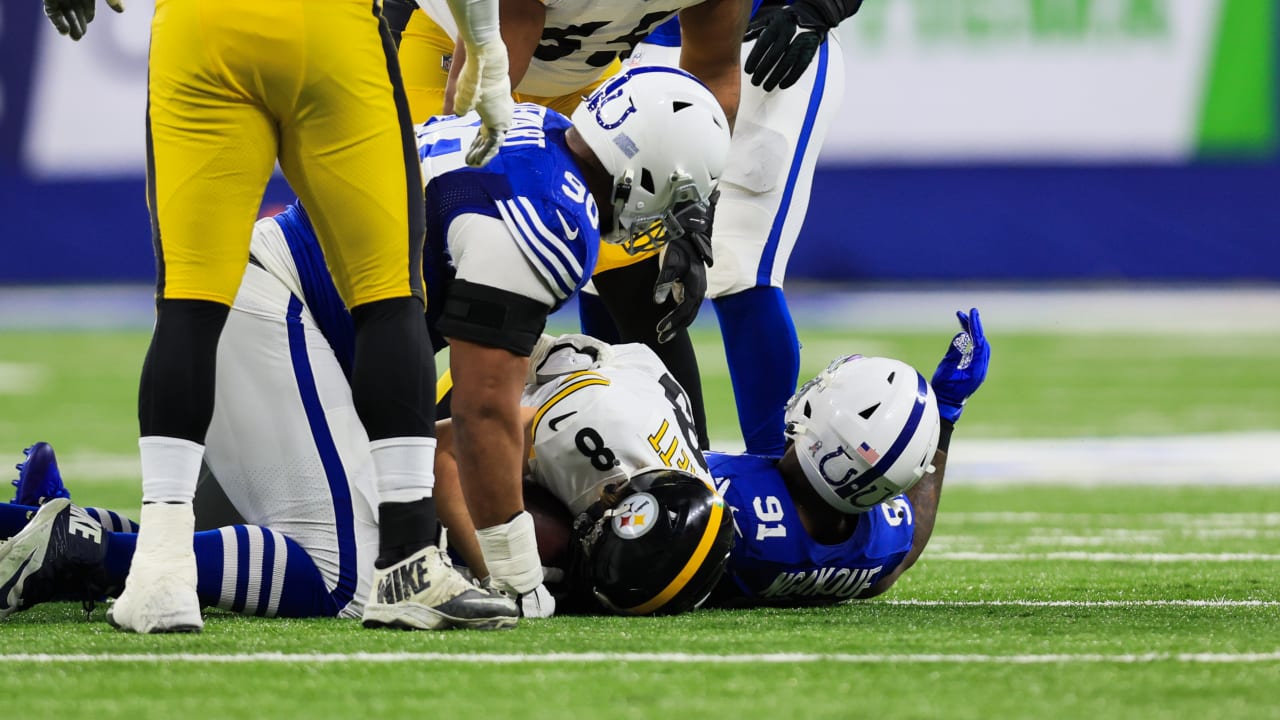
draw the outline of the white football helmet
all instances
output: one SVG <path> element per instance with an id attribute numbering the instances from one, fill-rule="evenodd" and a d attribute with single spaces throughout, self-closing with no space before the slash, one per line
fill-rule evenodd
<path id="1" fill-rule="evenodd" d="M 929 471 L 939 441 L 940 423 L 936 397 L 928 382 L 913 367 L 894 359 L 851 355 L 833 361 L 820 375 L 806 383 L 788 402 L 785 412 L 786 434 L 794 440 L 796 453 L 806 478 L 819 495 L 839 511 L 859 514 L 910 488 Z"/>
<path id="2" fill-rule="evenodd" d="M 680 201 L 695 201 L 705 205 L 726 165 L 730 139 L 729 125 L 724 112 L 710 90 L 692 75 L 671 67 L 641 66 L 615 76 L 582 101 L 572 115 L 572 123 L 615 181 L 611 196 L 615 227 L 600 229 L 603 241 L 621 245 L 630 254 L 657 249 L 684 232 L 671 210 Z"/>

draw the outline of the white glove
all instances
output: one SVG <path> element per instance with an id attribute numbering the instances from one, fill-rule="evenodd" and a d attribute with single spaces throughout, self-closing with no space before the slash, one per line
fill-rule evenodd
<path id="1" fill-rule="evenodd" d="M 543 571 L 537 547 L 535 527 L 532 515 L 525 510 L 507 523 L 477 530 L 477 538 L 494 588 L 512 597 L 529 594 L 543 583 Z"/>
<path id="2" fill-rule="evenodd" d="M 482 128 L 466 154 L 466 163 L 473 167 L 483 166 L 496 155 L 510 126 L 514 107 L 510 85 L 508 52 L 499 32 L 497 0 L 448 0 L 467 54 L 457 82 L 454 100 L 454 114 L 461 116 L 475 109 L 481 117 Z"/>

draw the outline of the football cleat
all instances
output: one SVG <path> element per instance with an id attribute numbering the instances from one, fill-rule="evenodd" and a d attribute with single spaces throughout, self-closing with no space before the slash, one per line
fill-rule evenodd
<path id="1" fill-rule="evenodd" d="M 52 446 L 46 442 L 38 442 L 24 450 L 25 460 L 14 466 L 19 472 L 18 478 L 10 483 L 16 487 L 16 491 L 13 503 L 21 505 L 36 506 L 55 498 L 70 498 L 70 494 L 63 483 Z"/>
<path id="2" fill-rule="evenodd" d="M 443 630 L 457 628 L 490 630 L 512 628 L 518 623 L 519 610 L 514 601 L 498 592 L 484 590 L 466 581 L 452 565 L 446 552 L 435 546 L 428 546 L 396 564 L 384 569 L 375 568 L 373 579 L 373 596 L 364 609 L 363 624 L 366 628 L 389 627 L 410 630 Z"/>
<path id="3" fill-rule="evenodd" d="M 100 524 L 66 498 L 56 498 L 45 503 L 22 531 L 0 546 L 0 619 L 52 599 L 79 599 L 91 608 L 93 600 L 109 592 L 105 569 L 101 566 L 106 551 L 104 531 Z"/>
<path id="4" fill-rule="evenodd" d="M 143 505 L 137 546 L 123 591 L 108 609 L 107 620 L 112 626 L 122 630 L 146 634 L 201 632 L 203 624 L 197 592 L 197 566 L 192 544 L 194 517 L 191 504 L 150 503 Z"/>

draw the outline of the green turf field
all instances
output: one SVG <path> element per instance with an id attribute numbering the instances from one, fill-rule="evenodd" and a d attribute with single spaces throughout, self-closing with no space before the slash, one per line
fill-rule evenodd
<path id="1" fill-rule="evenodd" d="M 55 717 L 72 713 L 104 717 L 343 717 L 392 714 L 437 717 L 989 718 L 1012 717 L 1167 718 L 1280 718 L 1280 485 L 1216 486 L 1217 476 L 1195 486 L 956 484 L 945 488 L 937 531 L 924 557 L 889 594 L 875 600 L 823 610 L 702 612 L 666 619 L 564 618 L 526 622 L 511 632 L 431 634 L 363 631 L 354 621 L 257 621 L 212 611 L 201 637 L 139 637 L 120 634 L 73 604 L 43 606 L 0 623 L 0 677 L 6 678 L 5 717 Z M 966 439 L 1138 436 L 1280 430 L 1279 338 L 1268 336 L 1053 336 L 995 333 L 987 322 L 994 349 L 990 380 L 968 407 L 953 444 L 952 458 L 962 458 Z M 0 337 L 0 461 L 38 438 L 54 442 L 78 502 L 134 511 L 137 505 L 135 395 L 146 332 L 1 332 Z M 901 357 L 928 374 L 946 346 L 948 335 L 884 334 L 857 336 L 802 330 L 806 376 L 837 354 L 856 351 Z M 713 439 L 735 441 L 736 426 L 718 339 L 699 336 Z M 1215 453 L 1211 435 L 1196 440 Z"/>

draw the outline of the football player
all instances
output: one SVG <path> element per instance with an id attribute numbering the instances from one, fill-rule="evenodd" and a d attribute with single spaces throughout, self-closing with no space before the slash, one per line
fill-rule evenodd
<path id="1" fill-rule="evenodd" d="M 368 604 L 372 623 L 418 624 L 412 617 L 428 608 L 488 626 L 513 622 L 491 598 L 447 579 L 453 570 L 441 562 L 429 528 L 434 527 L 432 353 L 421 318 L 424 300 L 419 262 L 424 232 L 422 180 L 395 50 L 377 0 L 336 0 L 287 4 L 249 0 L 157 0 L 150 30 L 146 130 L 148 202 L 157 269 L 155 326 L 140 378 L 138 406 L 142 476 L 142 529 L 129 580 L 108 618 L 118 628 L 142 633 L 197 632 L 203 627 L 192 533 L 194 494 L 214 407 L 219 341 L 249 257 L 249 239 L 264 190 L 277 160 L 293 188 L 312 210 L 316 235 L 343 302 L 352 309 L 356 356 L 351 383 L 353 405 L 370 437 L 382 519 L 377 573 L 406 582 L 379 583 L 379 602 Z M 458 108 L 478 107 L 485 130 L 473 134 L 467 161 L 480 166 L 496 152 L 513 110 L 494 0 L 449 0 L 472 56 L 458 82 Z M 79 39 L 92 19 L 95 0 L 45 0 L 45 10 L 57 29 Z"/>
<path id="2" fill-rule="evenodd" d="M 603 82 L 619 71 L 620 63 L 653 28 L 677 14 L 684 24 L 686 41 L 672 65 L 680 67 L 702 80 L 720 102 L 732 127 L 739 106 L 741 41 L 750 14 L 751 0 L 666 0 L 546 3 L 541 0 L 501 0 L 501 29 L 510 57 L 511 82 L 518 100 L 543 104 L 568 115 Z M 653 348 L 690 393 L 700 433 L 706 425 L 696 356 L 686 328 L 695 319 L 705 291 L 711 249 L 686 238 L 674 240 L 660 259 L 655 252 L 628 253 L 618 246 L 602 246 L 589 292 L 599 292 L 604 302 L 591 305 L 602 318 L 591 327 L 610 327 L 612 341 L 643 342 Z M 417 0 L 423 11 L 405 12 L 412 0 L 390 0 L 402 7 L 396 14 L 406 25 L 399 52 L 414 118 L 452 111 L 445 88 L 451 70 L 455 77 L 466 48 L 453 46 L 449 18 L 439 0 Z"/>
<path id="3" fill-rule="evenodd" d="M 744 58 L 742 93 L 728 167 L 721 184 L 712 249 L 715 262 L 707 272 L 708 290 L 720 325 L 741 431 L 748 453 L 778 456 L 785 446 L 783 407 L 796 385 L 799 369 L 799 341 L 782 288 L 788 261 L 805 218 L 818 152 L 841 102 L 846 80 L 839 38 L 830 31 L 858 11 L 862 0 L 767 0 L 756 9 L 742 47 Z M 678 64 L 681 51 L 681 25 L 675 19 L 653 30 L 626 64 Z M 600 336 L 599 313 L 586 314 L 598 324 L 583 326 L 586 332 Z M 758 343 L 760 335 L 771 338 L 769 343 Z M 589 311 L 592 300 L 583 297 Z"/>
<path id="4" fill-rule="evenodd" d="M 428 241 L 423 267 L 428 289 L 442 289 L 428 304 L 436 329 L 451 341 L 454 447 L 466 500 L 448 506 L 475 519 L 477 538 L 495 587 L 513 596 L 535 591 L 542 579 L 531 517 L 523 511 L 521 489 L 522 430 L 518 406 L 529 356 L 550 312 L 571 297 L 591 273 L 600 239 L 647 250 L 686 232 L 694 232 L 728 151 L 728 124 L 710 91 L 684 72 L 664 68 L 617 75 L 574 113 L 573 121 L 540 105 L 520 104 L 498 156 L 482 169 L 466 166 L 466 149 L 481 128 L 478 117 L 438 118 L 418 128 L 417 140 L 426 186 Z M 395 571 L 369 578 L 379 528 L 403 519 L 376 513 L 384 489 L 374 488 L 369 436 L 353 406 L 350 381 L 358 340 L 319 249 L 310 210 L 297 205 L 255 226 L 248 266 L 219 351 L 216 407 L 204 456 L 220 487 L 250 529 L 226 529 L 197 543 L 200 597 L 205 603 L 273 609 L 269 594 L 289 587 L 281 547 L 306 556 L 324 579 L 322 587 L 342 615 L 362 614 L 366 624 L 433 628 L 467 624 L 471 619 L 418 603 L 414 614 L 395 607 L 385 616 L 386 600 L 414 583 Z M 39 599 L 23 587 L 57 572 L 64 543 L 72 510 L 67 506 L 39 513 L 23 535 L 6 545 L 0 581 L 11 607 Z M 479 624 L 514 623 L 514 603 L 505 617 L 491 602 Z M 315 614 L 332 612 L 326 603 Z"/>
<path id="5" fill-rule="evenodd" d="M 547 490 L 568 509 L 563 522 L 576 517 L 569 561 L 550 559 L 568 569 L 571 584 L 592 586 L 600 578 L 627 577 L 633 586 L 666 587 L 669 564 L 650 570 L 662 551 L 636 544 L 626 556 L 611 550 L 608 563 L 594 554 L 601 537 L 626 546 L 628 526 L 601 522 L 618 516 L 617 490 L 652 465 L 686 471 L 713 485 L 732 510 L 734 537 L 728 565 L 709 602 L 727 606 L 827 604 L 882 594 L 920 557 L 933 530 L 951 436 L 967 400 L 984 382 L 991 353 L 977 309 L 957 314 L 961 327 L 929 382 L 912 367 L 896 360 L 855 355 L 839 358 L 794 394 L 784 409 L 789 444 L 781 456 L 700 452 L 689 426 L 688 399 L 655 357 L 640 345 L 609 346 L 582 335 L 543 340 L 535 351 L 525 399 L 528 481 Z M 454 483 L 447 421 L 441 421 L 438 462 L 441 486 Z M 705 535 L 705 525 L 694 523 L 664 539 L 666 548 L 688 548 Z"/>

